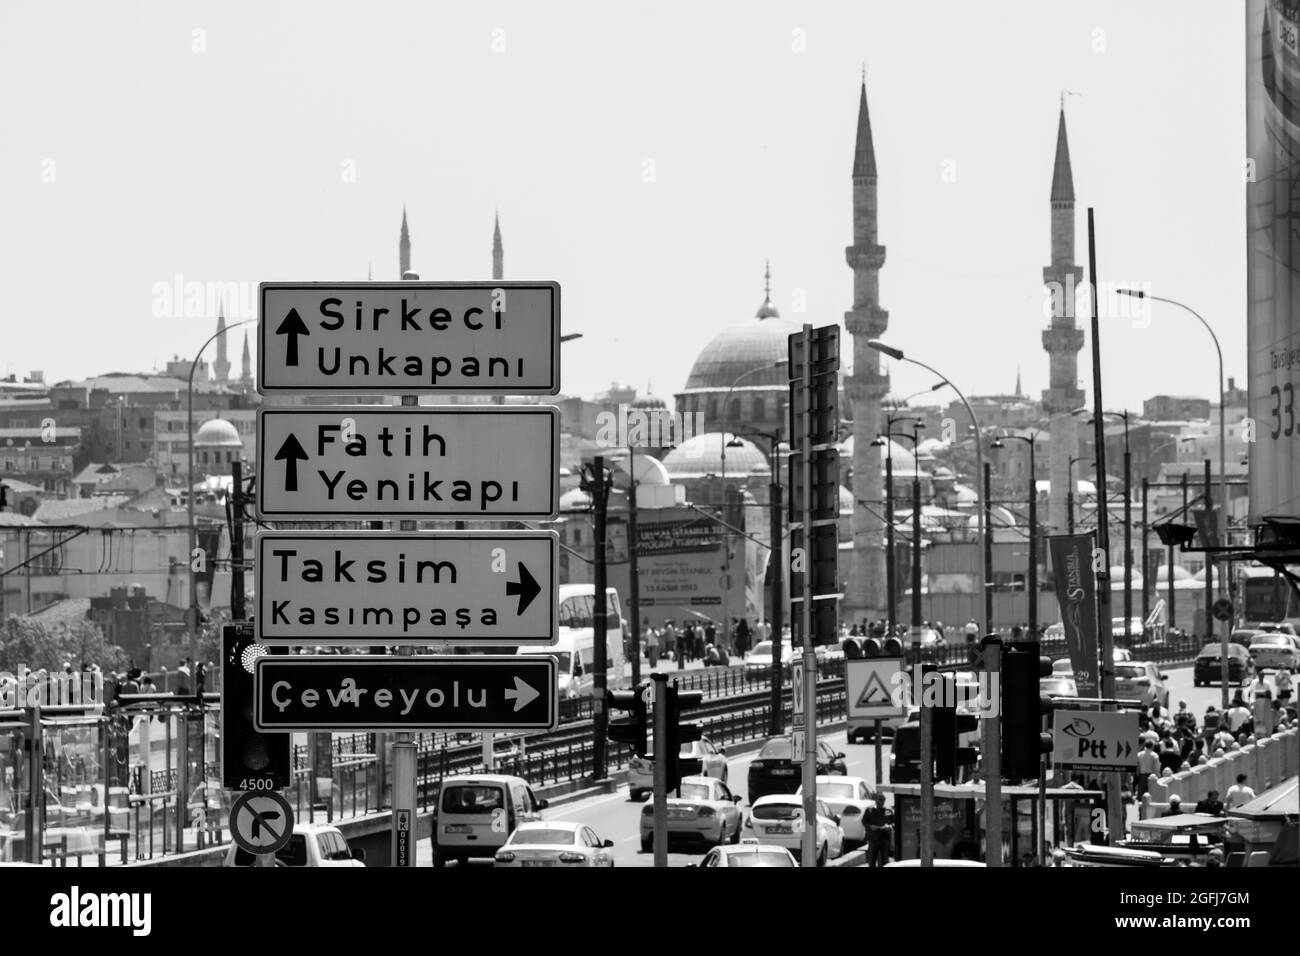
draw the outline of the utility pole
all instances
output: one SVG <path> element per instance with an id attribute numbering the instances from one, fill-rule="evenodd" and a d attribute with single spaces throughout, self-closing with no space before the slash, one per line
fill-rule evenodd
<path id="1" fill-rule="evenodd" d="M 1097 575 L 1098 623 L 1100 642 L 1101 697 L 1114 700 L 1113 636 L 1112 632 L 1108 500 L 1106 489 L 1106 458 L 1102 388 L 1101 353 L 1099 340 L 1098 287 L 1093 207 L 1088 208 L 1088 240 L 1094 413 L 1093 418 L 1096 473 L 1100 489 L 1098 497 L 1098 531 L 1101 568 Z M 1107 826 L 1108 842 L 1112 844 L 1124 831 L 1123 807 L 1121 801 L 1121 779 L 1119 774 L 1108 774 L 1108 797 Z"/>
<path id="2" fill-rule="evenodd" d="M 915 465 L 912 487 L 912 530 L 913 536 L 912 559 L 912 587 L 911 620 L 913 632 L 919 634 L 922 624 L 922 612 L 921 593 L 922 589 L 921 538 L 921 501 L 919 475 L 919 465 Z M 881 778 L 877 775 L 877 782 Z"/>
<path id="3" fill-rule="evenodd" d="M 1214 628 L 1213 606 L 1214 602 L 1214 576 L 1213 553 L 1207 550 L 1205 554 L 1205 606 L 1206 644 L 1212 640 Z M 1231 622 L 1229 621 L 1221 646 L 1220 664 L 1221 668 L 1221 693 L 1222 709 L 1226 712 L 1229 707 L 1229 637 Z M 1217 523 L 1212 484 L 1212 462 L 1208 457 L 1204 462 L 1205 497 L 1206 501 L 1207 525 L 1217 530 Z M 1215 546 L 1216 541 L 1205 541 L 1207 549 Z"/>
<path id="4" fill-rule="evenodd" d="M 813 646 L 814 594 L 814 575 L 810 566 L 803 575 L 802 603 L 803 689 L 805 712 L 805 749 L 802 770 L 803 809 L 802 866 L 813 868 L 816 862 L 817 813 L 816 772 L 816 660 Z M 812 433 L 813 375 L 813 333 L 811 324 L 803 324 L 804 379 L 801 385 L 804 393 L 802 431 L 802 501 L 803 541 L 805 550 L 811 553 L 813 540 L 813 437 Z"/>
<path id="5" fill-rule="evenodd" d="M 1149 549 L 1149 480 L 1145 475 L 1142 480 L 1141 547 L 1143 556 L 1142 579 L 1142 616 L 1144 624 L 1150 617 L 1150 595 L 1151 591 Z"/>
<path id="6" fill-rule="evenodd" d="M 639 605 L 638 525 L 637 484 L 635 473 L 635 457 L 633 446 L 629 444 L 628 534 L 630 589 L 630 607 L 632 618 L 632 638 L 631 647 L 632 669 L 631 680 L 633 687 L 639 687 L 641 682 L 641 619 Z"/>
<path id="7" fill-rule="evenodd" d="M 1167 588 L 1169 608 L 1169 625 L 1172 629 L 1174 625 L 1175 592 L 1174 583 L 1174 573 L 1175 549 L 1174 544 L 1169 544 L 1168 553 L 1169 572 L 1167 583 Z M 1181 476 L 1182 512 L 1184 515 L 1188 506 L 1188 472 L 1185 468 Z"/>
<path id="8" fill-rule="evenodd" d="M 769 730 L 771 736 L 780 736 L 784 729 L 782 700 L 783 666 L 781 659 L 782 635 L 784 624 L 784 599 L 783 576 L 784 554 L 781 513 L 784 500 L 783 491 L 780 481 L 780 467 L 776 452 L 777 444 L 773 440 L 773 473 L 775 481 L 770 487 L 770 531 L 772 542 L 771 562 L 772 572 L 770 588 L 771 617 L 769 638 L 772 646 L 772 663 L 770 679 Z"/>
<path id="9" fill-rule="evenodd" d="M 1125 498 L 1124 507 L 1124 608 L 1126 644 L 1132 645 L 1131 621 L 1133 611 L 1132 592 L 1132 571 L 1133 557 L 1131 532 L 1132 528 L 1131 507 L 1132 503 L 1131 468 L 1131 457 L 1128 430 L 1128 412 L 1124 411 L 1125 445 L 1123 457 Z"/>
<path id="10" fill-rule="evenodd" d="M 984 499 L 983 504 L 986 533 L 983 542 L 986 579 L 984 583 L 985 618 L 987 628 L 992 632 L 993 612 L 993 555 L 992 544 L 993 536 L 991 492 L 991 463 L 986 461 L 983 464 L 983 479 Z M 977 435 L 976 442 L 982 441 L 982 436 Z"/>
<path id="11" fill-rule="evenodd" d="M 1037 494 L 1035 460 L 1035 446 L 1037 433 L 1033 433 L 1029 440 L 1030 490 L 1028 509 L 1029 534 L 1028 589 L 1028 616 L 1029 636 L 1031 640 L 1039 641 L 1038 626 L 1038 610 L 1039 596 L 1038 573 L 1038 545 Z"/>
<path id="12" fill-rule="evenodd" d="M 654 864 L 655 868 L 667 868 L 667 763 L 668 755 L 662 742 L 668 738 L 668 678 L 666 674 L 654 672 L 651 676 L 653 692 L 653 717 L 654 739 L 653 770 L 653 844 Z"/>
<path id="13" fill-rule="evenodd" d="M 242 466 L 242 461 L 236 460 L 232 464 L 231 525 L 231 601 L 232 617 L 235 622 L 245 621 L 244 553 L 243 508 L 244 504 Z"/>
<path id="14" fill-rule="evenodd" d="M 897 613 L 896 556 L 894 530 L 892 449 L 892 438 L 887 435 L 885 439 L 886 489 L 886 560 L 887 592 L 887 637 L 892 637 L 896 633 Z"/>
<path id="15" fill-rule="evenodd" d="M 608 717 L 605 706 L 606 680 L 608 663 L 607 646 L 607 597 L 606 520 L 611 478 L 606 471 L 604 457 L 599 455 L 594 457 L 586 478 L 586 490 L 593 500 L 595 546 L 593 632 L 593 780 L 604 780 L 607 776 L 607 749 L 606 744 Z"/>

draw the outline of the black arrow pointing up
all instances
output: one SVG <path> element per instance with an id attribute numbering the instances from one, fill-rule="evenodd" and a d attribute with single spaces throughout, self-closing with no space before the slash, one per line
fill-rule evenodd
<path id="1" fill-rule="evenodd" d="M 298 336 L 303 335 L 309 335 L 310 331 L 295 308 L 290 310 L 276 330 L 275 335 L 287 335 L 285 366 L 295 366 L 299 365 L 298 352 Z"/>
<path id="2" fill-rule="evenodd" d="M 507 582 L 506 589 L 507 596 L 518 595 L 519 599 L 517 609 L 517 616 L 522 615 L 532 601 L 540 592 L 540 587 L 537 582 L 527 570 L 525 565 L 520 561 L 519 568 L 520 581 L 516 582 Z"/>
<path id="3" fill-rule="evenodd" d="M 273 460 L 280 461 L 286 461 L 284 492 L 298 491 L 298 481 L 297 462 L 306 461 L 308 457 L 295 435 L 291 432 L 286 438 L 275 455 Z"/>

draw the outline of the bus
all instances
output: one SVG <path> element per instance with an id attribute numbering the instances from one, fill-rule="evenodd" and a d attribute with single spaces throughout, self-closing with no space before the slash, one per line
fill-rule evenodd
<path id="1" fill-rule="evenodd" d="M 519 654 L 549 654 L 558 660 L 558 691 L 560 699 L 571 699 L 590 695 L 594 685 L 594 620 L 595 586 L 589 583 L 560 585 L 558 595 L 558 638 L 555 646 L 520 647 Z M 608 587 L 606 592 L 606 685 L 610 690 L 626 685 L 625 667 L 627 626 L 622 617 L 620 600 L 616 588 Z"/>
<path id="2" fill-rule="evenodd" d="M 1287 580 L 1272 569 L 1264 566 L 1249 566 L 1238 570 L 1238 583 L 1242 601 L 1243 627 L 1257 627 L 1265 624 L 1290 623 L 1300 629 L 1300 598 Z"/>

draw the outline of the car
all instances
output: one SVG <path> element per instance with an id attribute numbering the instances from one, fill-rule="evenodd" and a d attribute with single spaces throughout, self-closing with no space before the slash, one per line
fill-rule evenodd
<path id="1" fill-rule="evenodd" d="M 346 839 L 338 828 L 329 825 L 315 824 L 295 824 L 288 843 L 275 854 L 275 866 L 294 867 L 364 867 L 365 851 L 360 848 L 350 848 Z M 256 857 L 231 842 L 224 859 L 223 867 L 243 867 L 256 865 Z"/>
<path id="2" fill-rule="evenodd" d="M 526 781 L 516 776 L 488 774 L 450 776 L 444 780 L 436 798 L 431 837 L 434 867 L 443 867 L 453 858 L 462 867 L 472 858 L 494 859 L 495 853 L 519 825 L 540 820 L 548 801 L 536 796 Z"/>
<path id="3" fill-rule="evenodd" d="M 1268 633 L 1259 628 L 1253 627 L 1242 627 L 1231 630 L 1230 639 L 1231 643 L 1237 643 L 1249 646 L 1254 637 L 1264 633 Z"/>
<path id="4" fill-rule="evenodd" d="M 708 776 L 689 776 L 682 779 L 678 797 L 669 797 L 667 801 L 667 835 L 670 843 L 682 841 L 699 842 L 715 845 L 739 842 L 743 823 L 743 816 L 737 805 L 741 798 L 731 793 L 725 783 Z M 640 844 L 643 852 L 651 852 L 653 848 L 654 806 L 648 802 L 643 808 L 640 821 Z"/>
<path id="5" fill-rule="evenodd" d="M 817 796 L 835 815 L 844 833 L 846 848 L 850 849 L 865 844 L 867 838 L 865 816 L 873 804 L 874 793 L 862 777 L 821 775 L 816 778 Z M 801 786 L 795 796 L 802 796 L 803 791 Z"/>
<path id="6" fill-rule="evenodd" d="M 1065 631 L 1063 623 L 1058 622 L 1047 626 L 1044 630 L 1043 636 L 1045 641 L 1063 641 L 1065 636 Z"/>
<path id="7" fill-rule="evenodd" d="M 528 821 L 517 826 L 506 841 L 494 854 L 494 865 L 501 867 L 611 867 L 615 865 L 612 850 L 613 840 L 601 840 L 590 826 L 579 822 L 563 821 Z"/>
<path id="8" fill-rule="evenodd" d="M 935 868 L 951 868 L 986 867 L 986 863 L 962 859 L 935 859 L 931 862 Z M 918 868 L 922 865 L 920 859 L 912 859 L 898 860 L 885 864 L 886 868 L 894 867 L 907 868 Z"/>
<path id="9" fill-rule="evenodd" d="M 803 798 L 794 795 L 772 794 L 758 799 L 753 805 L 747 825 L 761 841 L 782 846 L 794 852 L 801 851 L 803 836 Z M 823 800 L 817 800 L 816 836 L 815 841 L 817 866 L 823 866 L 830 859 L 838 858 L 843 852 L 844 832 Z"/>
<path id="10" fill-rule="evenodd" d="M 1073 668 L 1072 663 L 1069 658 L 1062 658 L 1053 662 L 1052 669 L 1052 676 L 1057 676 L 1071 678 L 1073 677 Z"/>
<path id="11" fill-rule="evenodd" d="M 1165 683 L 1166 675 L 1161 672 L 1156 664 L 1151 662 L 1129 661 L 1114 664 L 1114 683 L 1116 698 L 1137 699 L 1143 704 L 1150 707 L 1158 704 L 1163 710 L 1169 707 L 1170 692 Z"/>
<path id="12" fill-rule="evenodd" d="M 699 864 L 688 864 L 688 866 L 702 868 L 731 867 L 798 867 L 798 862 L 790 851 L 784 847 L 773 844 L 763 844 L 751 839 L 745 839 L 738 845 L 712 848 Z"/>
<path id="13" fill-rule="evenodd" d="M 1076 683 L 1072 674 L 1068 675 L 1054 674 L 1048 677 L 1040 678 L 1039 685 L 1040 695 L 1052 697 L 1079 697 Z"/>
<path id="14" fill-rule="evenodd" d="M 1124 617 L 1112 618 L 1112 635 L 1117 639 L 1122 639 L 1129 643 L 1139 641 L 1144 634 L 1144 624 L 1141 617 L 1133 617 L 1129 619 L 1128 628 L 1125 627 L 1125 621 Z"/>
<path id="15" fill-rule="evenodd" d="M 1132 661 L 1132 654 L 1130 650 L 1126 648 L 1121 648 L 1115 647 L 1112 652 L 1112 659 L 1114 663 Z"/>
<path id="16" fill-rule="evenodd" d="M 1300 637 L 1300 634 L 1294 625 L 1288 622 L 1278 622 L 1274 623 L 1266 623 L 1259 625 L 1259 630 L 1271 633 L 1280 633 L 1289 635 L 1293 637 Z"/>
<path id="17" fill-rule="evenodd" d="M 681 758 L 699 759 L 701 763 L 701 775 L 715 778 L 724 783 L 728 783 L 729 771 L 725 748 L 716 746 L 707 736 L 702 736 L 699 740 L 683 744 L 680 753 Z M 652 793 L 654 784 L 653 776 L 654 762 L 652 758 L 634 756 L 629 764 L 628 783 L 630 797 L 634 800 L 644 799 Z"/>
<path id="18" fill-rule="evenodd" d="M 1278 670 L 1284 668 L 1295 670 L 1297 663 L 1297 654 L 1294 642 L 1290 636 L 1279 632 L 1264 632 L 1254 636 L 1249 645 L 1248 652 L 1257 669 Z"/>
<path id="19" fill-rule="evenodd" d="M 772 665 L 773 642 L 768 640 L 758 642 L 745 656 L 744 665 L 746 675 L 760 675 L 765 672 L 770 673 Z M 792 646 L 789 640 L 784 640 L 780 649 L 783 668 L 788 670 L 788 663 L 793 655 Z"/>
<path id="20" fill-rule="evenodd" d="M 767 739 L 750 765 L 748 772 L 748 793 L 751 804 L 763 796 L 773 794 L 794 794 L 800 786 L 801 766 L 793 762 L 793 742 L 791 736 L 780 736 Z M 846 775 L 845 753 L 835 751 L 821 739 L 817 741 L 816 774 Z"/>
<path id="21" fill-rule="evenodd" d="M 1217 642 L 1204 645 L 1198 653 L 1194 663 L 1193 682 L 1196 687 L 1213 684 L 1221 681 L 1221 644 Z M 1229 684 L 1242 684 L 1253 675 L 1255 668 L 1247 648 L 1240 644 L 1232 643 L 1228 646 L 1229 654 Z"/>

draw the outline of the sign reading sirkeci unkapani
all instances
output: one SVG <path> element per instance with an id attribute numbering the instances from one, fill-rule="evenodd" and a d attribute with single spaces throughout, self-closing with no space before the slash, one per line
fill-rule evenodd
<path id="1" fill-rule="evenodd" d="M 408 281 L 393 283 L 266 282 L 261 284 L 257 391 L 262 394 L 289 392 L 414 394 L 423 393 L 557 394 L 559 390 L 560 286 L 553 282 L 476 282 L 462 283 Z"/>
<path id="2" fill-rule="evenodd" d="M 403 407 L 342 406 L 326 408 L 262 408 L 258 413 L 257 511 L 264 518 L 312 517 L 328 520 L 346 516 L 396 517 L 515 518 L 551 519 L 558 513 L 559 413 L 553 406 Z"/>
<path id="3" fill-rule="evenodd" d="M 264 532 L 257 536 L 257 580 L 255 625 L 260 639 L 266 644 L 351 644 L 452 643 L 460 645 L 552 645 L 557 637 L 557 532 L 546 530 L 488 532 Z"/>

